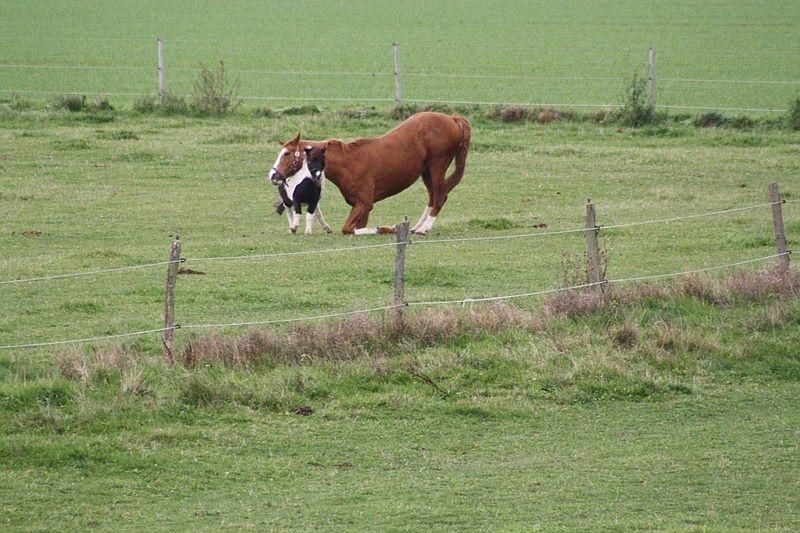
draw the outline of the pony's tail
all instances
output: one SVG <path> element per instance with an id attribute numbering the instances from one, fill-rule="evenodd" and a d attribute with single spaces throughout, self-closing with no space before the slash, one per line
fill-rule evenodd
<path id="1" fill-rule="evenodd" d="M 469 121 L 465 118 L 458 115 L 452 115 L 453 119 L 459 127 L 461 132 L 461 141 L 457 148 L 455 158 L 455 167 L 454 171 L 446 180 L 447 194 L 461 181 L 464 174 L 467 155 L 469 150 L 471 139 L 471 127 Z"/>

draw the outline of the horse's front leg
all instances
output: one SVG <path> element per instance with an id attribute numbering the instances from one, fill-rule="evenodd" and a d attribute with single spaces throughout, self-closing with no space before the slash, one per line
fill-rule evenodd
<path id="1" fill-rule="evenodd" d="M 351 210 L 350 214 L 342 228 L 342 234 L 369 234 L 370 232 L 364 229 L 367 223 L 372 206 L 362 203 L 356 203 Z M 370 233 L 376 233 L 374 230 Z"/>

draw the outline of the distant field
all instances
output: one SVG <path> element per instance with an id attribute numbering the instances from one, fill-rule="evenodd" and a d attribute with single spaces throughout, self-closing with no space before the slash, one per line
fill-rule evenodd
<path id="1" fill-rule="evenodd" d="M 392 42 L 401 43 L 402 98 L 410 100 L 523 103 L 571 106 L 619 104 L 623 86 L 635 72 L 646 76 L 648 47 L 656 47 L 659 105 L 667 107 L 786 110 L 788 100 L 799 92 L 800 14 L 794 1 L 748 2 L 534 2 L 523 5 L 509 1 L 405 2 L 379 5 L 372 2 L 201 2 L 88 2 L 70 0 L 14 3 L 4 6 L 0 29 L 0 96 L 28 92 L 42 100 L 66 92 L 112 94 L 112 99 L 125 100 L 157 91 L 156 38 L 165 38 L 169 89 L 178 94 L 189 94 L 199 63 L 210 65 L 224 59 L 233 77 L 240 81 L 240 96 L 265 98 L 249 101 L 249 105 L 284 105 L 306 99 L 332 106 L 393 102 L 394 95 Z"/>

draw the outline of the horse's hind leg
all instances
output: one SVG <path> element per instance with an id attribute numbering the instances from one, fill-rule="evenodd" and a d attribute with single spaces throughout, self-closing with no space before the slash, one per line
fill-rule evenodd
<path id="1" fill-rule="evenodd" d="M 411 229 L 411 233 L 417 233 L 419 229 L 423 226 L 429 217 L 434 204 L 434 197 L 431 176 L 429 171 L 426 167 L 422 174 L 422 178 L 428 193 L 428 203 L 420 218 L 417 222 Z"/>
<path id="2" fill-rule="evenodd" d="M 446 171 L 449 165 L 449 161 L 437 164 L 429 164 L 428 175 L 423 174 L 423 178 L 429 193 L 429 206 L 425 213 L 425 218 L 418 223 L 412 231 L 416 234 L 427 234 L 432 228 L 440 211 L 447 199 L 447 190 L 445 180 Z"/>

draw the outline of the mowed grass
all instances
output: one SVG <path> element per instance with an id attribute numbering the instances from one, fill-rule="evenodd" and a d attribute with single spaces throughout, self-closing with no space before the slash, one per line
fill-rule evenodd
<path id="1" fill-rule="evenodd" d="M 696 5 L 674 0 L 646 6 L 633 2 L 571 3 L 540 1 L 522 5 L 508 1 L 487 3 L 468 0 L 444 4 L 417 1 L 385 6 L 362 1 L 339 4 L 278 2 L 260 5 L 239 1 L 198 6 L 195 2 L 106 2 L 88 11 L 79 0 L 5 6 L 0 28 L 4 45 L 0 51 L 0 89 L 6 93 L 31 91 L 126 94 L 129 98 L 157 92 L 156 37 L 165 38 L 168 89 L 177 94 L 190 94 L 199 64 L 214 65 L 221 59 L 240 84 L 240 96 L 277 99 L 276 106 L 296 103 L 299 99 L 394 100 L 393 42 L 400 42 L 404 99 L 606 106 L 619 104 L 621 91 L 634 72 L 646 75 L 648 47 L 657 48 L 659 105 L 668 106 L 782 110 L 797 92 L 798 12 L 791 0 L 756 4 L 708 2 Z"/>

